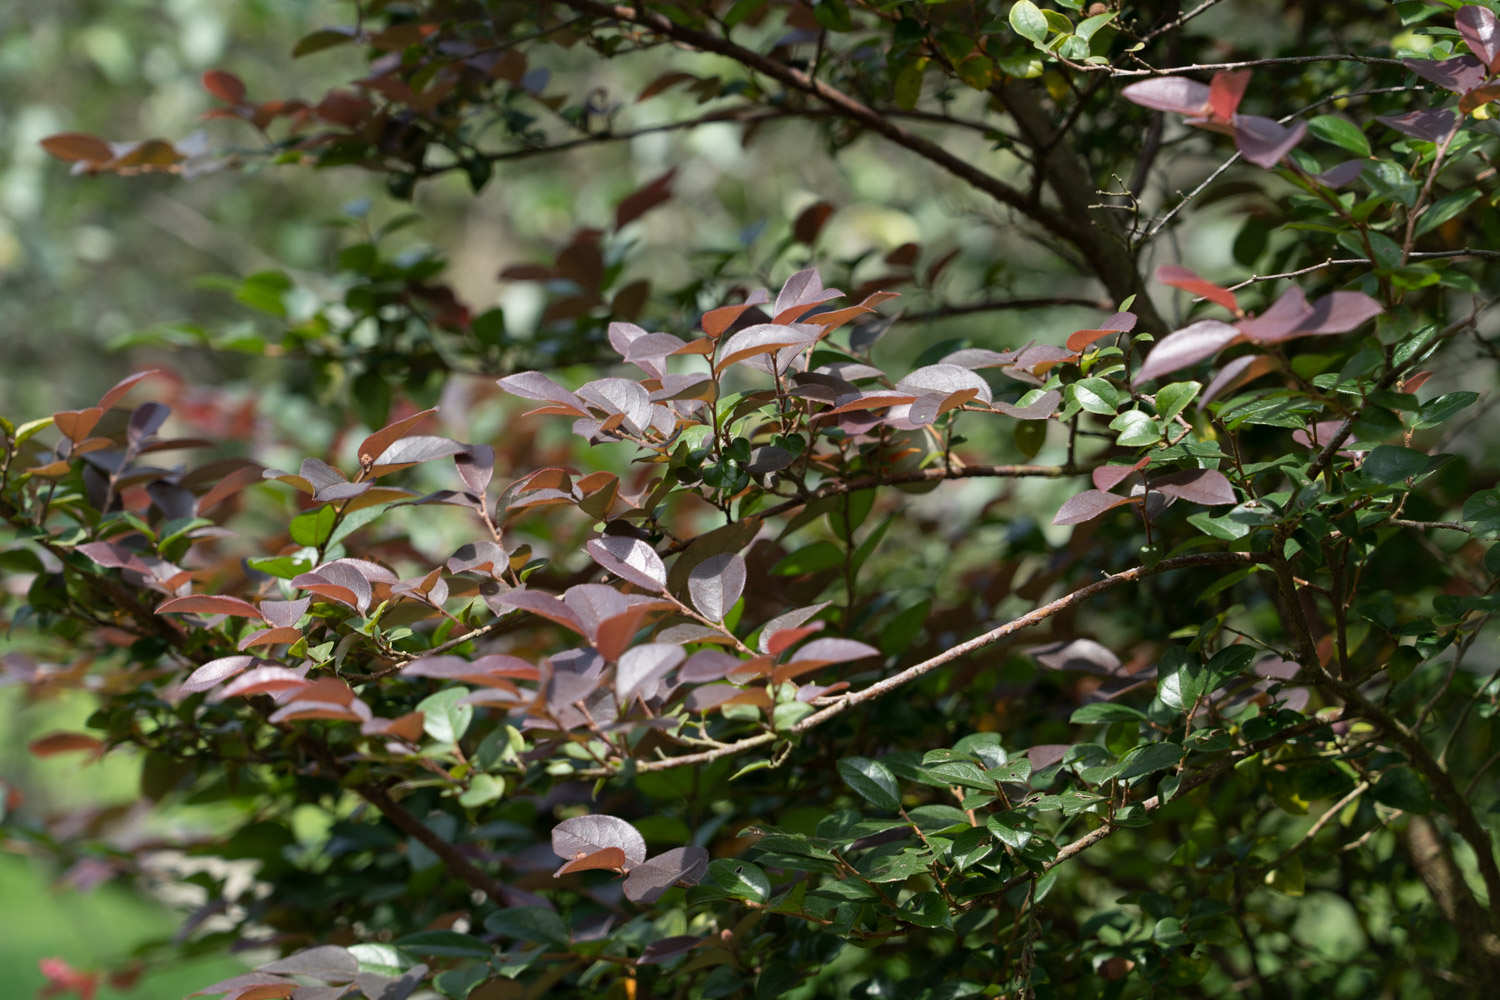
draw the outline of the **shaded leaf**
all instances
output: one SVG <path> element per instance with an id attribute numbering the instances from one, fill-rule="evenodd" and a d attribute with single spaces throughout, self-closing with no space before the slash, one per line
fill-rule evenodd
<path id="1" fill-rule="evenodd" d="M 686 846 L 668 850 L 653 857 L 632 869 L 623 886 L 624 895 L 633 902 L 652 903 L 676 883 L 695 885 L 701 880 L 708 867 L 710 858 L 707 850 L 697 846 Z"/>
<path id="2" fill-rule="evenodd" d="M 862 757 L 852 757 L 839 760 L 837 764 L 838 771 L 845 784 L 877 808 L 888 811 L 896 811 L 900 806 L 899 788 L 892 772 L 882 763 Z"/>

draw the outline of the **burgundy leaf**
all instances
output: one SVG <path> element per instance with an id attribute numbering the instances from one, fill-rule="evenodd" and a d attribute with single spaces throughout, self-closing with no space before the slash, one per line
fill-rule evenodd
<path id="1" fill-rule="evenodd" d="M 1240 337 L 1240 330 L 1234 326 L 1215 320 L 1203 320 L 1173 332 L 1155 344 L 1134 380 L 1136 384 L 1171 373 L 1211 356 Z"/>
<path id="2" fill-rule="evenodd" d="M 102 396 L 98 403 L 98 407 L 105 410 L 109 409 L 135 385 L 142 380 L 153 375 L 166 374 L 159 369 L 151 369 L 130 375 L 118 382 Z"/>
<path id="3" fill-rule="evenodd" d="M 307 949 L 257 967 L 259 972 L 293 975 L 305 975 L 332 981 L 351 981 L 359 972 L 358 960 L 346 949 L 331 944 Z"/>
<path id="4" fill-rule="evenodd" d="M 1359 178 L 1366 164 L 1372 161 L 1365 159 L 1355 159 L 1342 162 L 1317 175 L 1316 179 L 1325 186 L 1332 188 L 1339 188 Z"/>
<path id="5" fill-rule="evenodd" d="M 237 655 L 215 659 L 195 669 L 180 686 L 180 690 L 186 693 L 197 693 L 211 689 L 224 681 L 241 673 L 255 662 L 255 657 L 247 655 Z"/>
<path id="6" fill-rule="evenodd" d="M 683 683 L 695 684 L 722 680 L 742 662 L 739 657 L 720 649 L 701 649 L 692 654 L 682 665 L 678 673 L 678 680 Z"/>
<path id="7" fill-rule="evenodd" d="M 1277 366 L 1274 358 L 1266 355 L 1249 354 L 1229 361 L 1214 376 L 1197 401 L 1197 405 L 1200 410 L 1211 401 L 1233 388 L 1274 370 Z"/>
<path id="8" fill-rule="evenodd" d="M 1198 116 L 1208 110 L 1211 91 L 1209 86 L 1184 77 L 1164 76 L 1141 81 L 1124 87 L 1121 92 L 1122 96 L 1138 105 L 1160 111 L 1173 112 L 1190 116 Z"/>
<path id="9" fill-rule="evenodd" d="M 1237 300 L 1234 293 L 1202 278 L 1193 271 L 1179 266 L 1163 265 L 1157 269 L 1155 276 L 1157 281 L 1179 288 L 1220 305 L 1233 312 L 1238 312 Z"/>
<path id="10" fill-rule="evenodd" d="M 1216 72 L 1211 81 L 1208 103 L 1210 112 L 1215 119 L 1228 121 L 1233 118 L 1252 75 L 1250 70 Z"/>
<path id="11" fill-rule="evenodd" d="M 977 348 L 966 348 L 948 354 L 940 360 L 940 364 L 960 366 L 971 370 L 1009 365 L 1016 360 L 1017 352 L 1013 351 L 996 352 L 992 350 Z"/>
<path id="12" fill-rule="evenodd" d="M 695 885 L 702 879 L 709 862 L 709 854 L 704 848 L 691 845 L 665 851 L 636 866 L 627 877 L 623 886 L 624 895 L 633 902 L 652 903 L 676 883 Z"/>
<path id="13" fill-rule="evenodd" d="M 720 347 L 718 360 L 714 366 L 715 372 L 721 372 L 729 366 L 752 357 L 776 352 L 786 348 L 800 349 L 816 341 L 821 328 L 811 324 L 782 324 L 770 323 L 749 326 L 729 336 Z"/>
<path id="14" fill-rule="evenodd" d="M 644 588 L 659 593 L 666 587 L 667 571 L 660 557 L 649 544 L 640 539 L 622 535 L 607 535 L 587 542 L 585 547 L 589 555 L 602 567 L 619 577 Z"/>
<path id="15" fill-rule="evenodd" d="M 795 273 L 789 277 L 778 294 L 771 311 L 774 323 L 790 323 L 812 307 L 843 295 L 840 290 L 825 288 L 816 269 L 807 269 Z"/>
<path id="16" fill-rule="evenodd" d="M 654 695 L 656 683 L 684 659 L 686 653 L 679 645 L 666 643 L 650 643 L 630 648 L 620 656 L 616 667 L 615 692 L 622 703 L 638 695 L 646 699 Z"/>
<path id="17" fill-rule="evenodd" d="M 957 365 L 940 363 L 919 368 L 911 372 L 897 383 L 895 391 L 918 394 L 939 394 L 947 398 L 960 393 L 970 392 L 986 404 L 991 402 L 992 396 L 988 383 L 970 369 Z"/>
<path id="18" fill-rule="evenodd" d="M 1381 305 L 1371 297 L 1361 292 L 1341 291 L 1329 294 L 1312 303 L 1310 314 L 1299 329 L 1299 333 L 1308 335 L 1342 333 L 1353 329 L 1383 312 Z"/>
<path id="19" fill-rule="evenodd" d="M 1402 60 L 1404 66 L 1412 72 L 1457 94 L 1463 94 L 1478 87 L 1485 79 L 1485 68 L 1474 56 L 1461 56 L 1442 60 L 1426 60 L 1408 59 Z"/>
<path id="20" fill-rule="evenodd" d="M 1099 490 L 1090 489 L 1070 497 L 1059 509 L 1051 522 L 1056 525 L 1068 525 L 1086 522 L 1118 506 L 1131 503 L 1131 498 L 1119 496 Z"/>
<path id="21" fill-rule="evenodd" d="M 707 557 L 690 571 L 688 579 L 689 595 L 695 608 L 708 619 L 717 622 L 723 621 L 725 616 L 738 600 L 745 586 L 747 573 L 745 561 L 738 553 L 720 553 Z"/>
<path id="22" fill-rule="evenodd" d="M 1273 168 L 1301 141 L 1307 131 L 1306 123 L 1299 121 L 1290 127 L 1284 126 L 1272 119 L 1254 115 L 1237 115 L 1234 120 L 1234 135 L 1238 149 L 1247 160 L 1265 169 Z"/>
<path id="23" fill-rule="evenodd" d="M 992 403 L 992 410 L 1021 420 L 1039 420 L 1048 418 L 1056 411 L 1061 399 L 1061 393 L 1055 390 L 1049 390 L 1038 395 L 1031 403 L 1023 405 L 1000 402 Z"/>
<path id="24" fill-rule="evenodd" d="M 154 401 L 142 404 L 133 411 L 127 425 L 127 439 L 131 445 L 138 445 L 152 436 L 165 421 L 171 410 L 165 405 Z"/>
<path id="25" fill-rule="evenodd" d="M 564 821 L 553 828 L 551 836 L 552 850 L 562 859 L 571 859 L 610 847 L 620 848 L 631 863 L 638 864 L 646 859 L 646 845 L 641 835 L 629 822 L 610 815 L 592 814 L 572 818 Z"/>
<path id="26" fill-rule="evenodd" d="M 821 638 L 808 643 L 797 651 L 790 663 L 810 668 L 814 666 L 857 660 L 879 655 L 879 650 L 865 643 L 855 640 L 843 638 Z"/>
<path id="27" fill-rule="evenodd" d="M 568 628 L 581 636 L 587 637 L 586 629 L 576 613 L 563 602 L 559 597 L 536 590 L 521 589 L 508 592 L 499 597 L 498 602 L 504 606 L 524 610 L 549 619 Z"/>
<path id="28" fill-rule="evenodd" d="M 480 497 L 484 496 L 493 475 L 494 457 L 494 449 L 487 445 L 471 445 L 454 456 L 456 466 L 460 477 L 471 492 Z"/>
<path id="29" fill-rule="evenodd" d="M 277 666 L 263 666 L 246 671 L 209 697 L 211 701 L 218 701 L 232 697 L 266 693 L 272 693 L 309 687 L 311 683 L 304 677 L 305 672 Z"/>
<path id="30" fill-rule="evenodd" d="M 608 414 L 621 414 L 629 431 L 639 433 L 651 423 L 652 410 L 649 393 L 638 383 L 624 378 L 612 377 L 591 381 L 580 387 L 577 394 L 579 398 L 596 406 Z"/>
<path id="31" fill-rule="evenodd" d="M 799 627 L 827 608 L 830 602 L 821 602 L 813 605 L 797 608 L 783 613 L 766 622 L 761 629 L 757 646 L 760 653 L 770 652 L 769 642 L 772 636 L 783 630 Z"/>
<path id="32" fill-rule="evenodd" d="M 1133 465 L 1106 465 L 1095 468 L 1090 475 L 1096 489 L 1107 492 L 1134 473 L 1145 467 L 1150 461 L 1149 456 L 1142 459 Z"/>
<path id="33" fill-rule="evenodd" d="M 361 443 L 356 453 L 361 464 L 372 464 L 379 455 L 390 445 L 406 435 L 408 431 L 437 412 L 437 408 L 431 408 L 393 422 L 368 436 Z"/>
<path id="34" fill-rule="evenodd" d="M 1436 142 L 1447 136 L 1453 129 L 1458 119 L 1454 111 L 1444 109 L 1427 109 L 1407 112 L 1402 114 L 1378 116 L 1377 120 L 1398 131 L 1422 140 Z"/>
<path id="35" fill-rule="evenodd" d="M 1240 321 L 1237 325 L 1240 331 L 1250 340 L 1257 343 L 1273 343 L 1290 339 L 1313 312 L 1302 290 L 1295 286 L 1289 286 L 1271 306 L 1255 318 Z"/>
<path id="36" fill-rule="evenodd" d="M 1203 505 L 1220 505 L 1237 503 L 1237 499 L 1232 486 L 1226 477 L 1218 471 L 1209 469 L 1199 469 L 1176 472 L 1152 481 L 1149 488 L 1165 495 Z"/>
<path id="37" fill-rule="evenodd" d="M 656 940 L 648 944 L 636 961 L 637 965 L 659 964 L 686 953 L 707 939 L 689 935 L 678 935 Z"/>
<path id="38" fill-rule="evenodd" d="M 1455 15 L 1455 26 L 1475 56 L 1493 72 L 1500 68 L 1500 22 L 1492 11 L 1476 4 L 1469 4 L 1459 9 Z"/>
<path id="39" fill-rule="evenodd" d="M 620 229 L 652 208 L 671 199 L 671 183 L 677 171 L 675 166 L 624 198 L 616 207 L 615 229 Z"/>
<path id="40" fill-rule="evenodd" d="M 1109 675 L 1113 675 L 1120 670 L 1121 662 L 1118 656 L 1106 647 L 1092 639 L 1081 638 L 1069 641 L 1060 641 L 1029 649 L 1025 651 L 1046 669 Z"/>
<path id="41" fill-rule="evenodd" d="M 458 442 L 440 436 L 414 436 L 397 440 L 386 447 L 374 461 L 376 475 L 404 466 L 456 455 L 466 451 L 466 447 Z"/>
<path id="42" fill-rule="evenodd" d="M 186 613 L 246 617 L 264 621 L 261 612 L 248 602 L 238 598 L 226 596 L 191 595 L 169 599 L 155 609 L 157 614 L 176 613 Z"/>

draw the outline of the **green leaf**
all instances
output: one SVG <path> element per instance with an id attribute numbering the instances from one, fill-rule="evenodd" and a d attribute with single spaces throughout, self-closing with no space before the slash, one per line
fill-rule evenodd
<path id="1" fill-rule="evenodd" d="M 1207 673 L 1198 657 L 1181 647 L 1171 647 L 1163 653 L 1158 665 L 1158 697 L 1163 704 L 1176 711 L 1185 712 L 1194 707 L 1206 690 L 1208 678 Z"/>
<path id="2" fill-rule="evenodd" d="M 1408 767 L 1396 767 L 1385 772 L 1371 789 L 1371 796 L 1378 802 L 1413 814 L 1426 814 L 1432 810 L 1432 800 L 1424 783 L 1416 771 Z"/>
<path id="3" fill-rule="evenodd" d="M 1368 141 L 1358 126 L 1343 117 L 1331 115 L 1320 115 L 1308 121 L 1308 130 L 1318 138 L 1338 146 L 1360 157 L 1367 157 L 1371 155 L 1371 148 Z"/>
<path id="4" fill-rule="evenodd" d="M 1471 391 L 1458 391 L 1441 395 L 1421 405 L 1414 427 L 1418 429 L 1426 429 L 1440 425 L 1478 400 L 1478 394 Z"/>
<path id="5" fill-rule="evenodd" d="M 1018 0 L 1009 11 L 1009 23 L 1016 33 L 1038 45 L 1042 43 L 1047 34 L 1047 20 L 1039 8 L 1029 0 Z"/>
<path id="6" fill-rule="evenodd" d="M 1173 420 L 1198 394 L 1203 386 L 1197 381 L 1185 381 L 1168 384 L 1157 391 L 1155 398 L 1155 407 L 1159 418 L 1164 424 Z"/>
<path id="7" fill-rule="evenodd" d="M 1145 721 L 1146 717 L 1142 712 L 1130 706 L 1113 702 L 1096 702 L 1079 707 L 1069 719 L 1070 723 L 1081 724 Z"/>
<path id="8" fill-rule="evenodd" d="M 481 940 L 458 932 L 443 930 L 432 930 L 410 934 L 396 940 L 395 944 L 404 951 L 416 955 L 458 958 L 488 959 L 493 952 L 493 948 Z"/>
<path id="9" fill-rule="evenodd" d="M 562 948 L 568 945 L 570 936 L 567 926 L 556 912 L 541 906 L 506 907 L 491 914 L 484 921 L 485 930 L 498 936 Z"/>
<path id="10" fill-rule="evenodd" d="M 1108 426 L 1119 433 L 1115 443 L 1123 447 L 1142 447 L 1156 443 L 1162 437 L 1162 429 L 1159 421 L 1141 410 L 1133 409 L 1120 414 Z"/>
<path id="11" fill-rule="evenodd" d="M 826 540 L 815 542 L 789 554 L 777 562 L 770 571 L 775 575 L 796 575 L 824 571 L 842 566 L 845 556 L 845 551 L 841 546 Z"/>
<path id="12" fill-rule="evenodd" d="M 1376 481 L 1388 484 L 1396 484 L 1419 475 L 1426 469 L 1430 461 L 1429 455 L 1416 450 L 1397 446 L 1379 445 L 1367 455 L 1361 467 L 1363 473 Z"/>
<path id="13" fill-rule="evenodd" d="M 1083 379 L 1069 387 L 1074 399 L 1083 410 L 1096 414 L 1113 416 L 1116 412 L 1119 400 L 1119 393 L 1109 382 L 1102 378 L 1092 377 Z"/>
<path id="14" fill-rule="evenodd" d="M 290 520 L 289 531 L 292 539 L 300 545 L 317 548 L 329 539 L 337 519 L 337 513 L 332 505 L 325 505 L 314 510 L 302 513 Z"/>
<path id="15" fill-rule="evenodd" d="M 1417 236 L 1425 234 L 1459 215 L 1483 193 L 1476 187 L 1451 193 L 1433 202 L 1422 215 L 1414 232 Z"/>
<path id="16" fill-rule="evenodd" d="M 762 903 L 769 899 L 771 892 L 770 881 L 761 868 L 751 862 L 734 859 L 715 859 L 710 864 L 703 880 L 704 884 L 714 887 L 731 897 Z"/>
<path id="17" fill-rule="evenodd" d="M 481 773 L 476 775 L 471 779 L 468 787 L 459 797 L 459 802 L 467 808 L 476 808 L 499 799 L 503 795 L 505 788 L 504 779 L 493 775 Z"/>
<path id="18" fill-rule="evenodd" d="M 895 812 L 900 806 L 899 787 L 893 774 L 884 764 L 860 756 L 838 760 L 837 769 L 841 777 L 850 788 L 877 808 Z"/>
<path id="19" fill-rule="evenodd" d="M 417 710 L 423 712 L 423 728 L 427 735 L 434 740 L 443 743 L 457 743 L 463 736 L 472 720 L 474 712 L 473 706 L 459 703 L 470 693 L 464 687 L 443 689 L 427 697 L 417 705 Z"/>
<path id="20" fill-rule="evenodd" d="M 1124 760 L 1124 767 L 1119 776 L 1123 781 L 1146 775 L 1175 766 L 1181 759 L 1183 754 L 1182 747 L 1175 742 L 1162 742 L 1145 745 L 1131 752 Z"/>

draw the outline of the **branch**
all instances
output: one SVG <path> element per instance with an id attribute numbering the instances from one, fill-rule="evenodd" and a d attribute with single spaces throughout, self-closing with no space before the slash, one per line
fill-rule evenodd
<path id="1" fill-rule="evenodd" d="M 393 799 L 386 789 L 375 783 L 365 783 L 355 787 L 358 794 L 378 809 L 384 817 L 404 833 L 420 842 L 442 861 L 449 871 L 472 888 L 482 892 L 494 902 L 503 903 L 503 885 L 496 879 L 479 869 L 457 846 L 442 838 Z"/>
<path id="2" fill-rule="evenodd" d="M 676 23 L 661 14 L 633 7 L 586 0 L 562 0 L 565 6 L 603 19 L 636 25 L 705 52 L 721 55 L 822 102 L 845 117 L 924 158 L 1000 202 L 1018 210 L 1052 232 L 1076 243 L 1079 228 L 1063 214 L 1038 204 L 1017 189 L 986 172 L 936 142 L 906 130 L 885 115 L 852 96 L 805 73 L 717 35 Z"/>
<path id="3" fill-rule="evenodd" d="M 1243 565 L 1265 561 L 1265 556 L 1249 553 L 1224 552 L 1192 554 L 1163 560 L 1153 565 L 1131 568 L 1082 587 L 870 686 L 843 696 L 784 731 L 763 733 L 702 752 L 634 764 L 635 772 L 658 771 L 710 762 L 811 730 L 854 707 L 880 697 L 972 652 L 984 648 L 1047 619 L 1109 589 L 1173 570 L 1214 565 Z M 576 777 L 612 777 L 618 772 L 613 768 L 594 768 L 575 772 Z"/>

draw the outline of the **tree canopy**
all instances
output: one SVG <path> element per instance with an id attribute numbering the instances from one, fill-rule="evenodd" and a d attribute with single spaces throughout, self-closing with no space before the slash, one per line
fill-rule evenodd
<path id="1" fill-rule="evenodd" d="M 203 130 L 150 137 L 76 128 L 40 140 L 84 184 L 124 193 L 231 181 L 236 196 L 277 211 L 267 177 L 339 191 L 338 241 L 319 270 L 268 263 L 208 283 L 238 303 L 130 333 L 100 387 L 48 416 L 0 420 L 4 676 L 35 699 L 75 690 L 93 699 L 87 727 L 39 735 L 30 753 L 141 761 L 134 807 L 88 817 L 46 808 L 47 790 L 0 778 L 0 845 L 142 883 L 173 848 L 200 903 L 179 934 L 121 959 L 155 963 L 231 947 L 254 966 L 201 992 L 231 1000 L 575 995 L 717 997 L 1461 996 L 1500 975 L 1500 870 L 1494 848 L 1500 664 L 1486 641 L 1500 598 L 1500 471 L 1487 421 L 1496 369 L 1495 103 L 1500 97 L 1500 22 L 1490 2 L 1289 4 L 1272 20 L 1258 4 L 825 0 L 704 2 L 370 0 L 294 42 L 316 92 L 288 93 L 284 73 L 225 63 L 202 74 Z M 445 226 L 472 241 L 490 223 L 513 234 L 511 259 L 442 244 Z M 90 995 L 110 969 L 44 967 L 54 991 Z"/>

